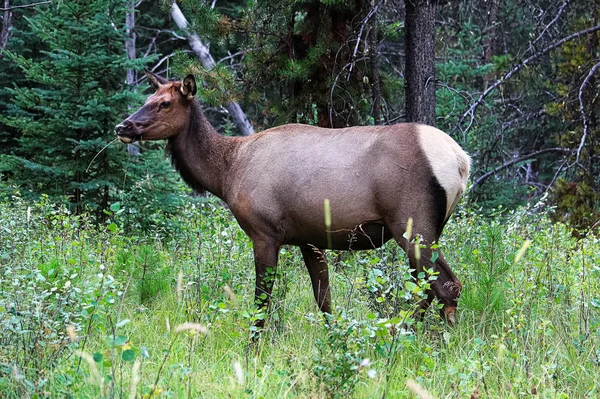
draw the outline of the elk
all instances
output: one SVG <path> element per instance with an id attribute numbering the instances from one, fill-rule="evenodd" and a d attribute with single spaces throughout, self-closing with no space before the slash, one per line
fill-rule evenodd
<path id="1" fill-rule="evenodd" d="M 217 133 L 206 118 L 196 97 L 197 85 L 193 74 L 178 82 L 172 82 L 146 70 L 147 77 L 156 90 L 140 109 L 116 127 L 116 133 L 122 142 L 129 143 L 139 140 L 166 140 L 172 163 L 187 184 L 197 191 L 208 191 L 224 201 L 253 243 L 256 278 L 255 303 L 259 308 L 268 308 L 273 286 L 272 272 L 277 268 L 279 250 L 282 245 L 298 246 L 309 273 L 315 299 L 321 312 L 331 314 L 331 306 L 328 267 L 323 251 L 327 249 L 344 250 L 361 250 L 377 248 L 393 238 L 407 254 L 412 269 L 433 268 L 437 275 L 419 308 L 424 309 L 436 297 L 443 306 L 441 312 L 450 324 L 454 323 L 457 304 L 462 285 L 439 252 L 437 258 L 432 258 L 431 244 L 438 241 L 444 227 L 465 189 L 470 169 L 470 158 L 450 136 L 433 127 L 416 124 L 407 124 L 329 129 L 299 124 L 287 124 L 245 137 L 225 137 Z M 421 238 L 420 261 L 409 237 L 404 237 L 410 217 L 413 221 L 412 232 Z M 330 202 L 330 227 L 325 225 L 324 200 Z M 264 319 L 255 324 L 260 331 L 264 326 Z"/>

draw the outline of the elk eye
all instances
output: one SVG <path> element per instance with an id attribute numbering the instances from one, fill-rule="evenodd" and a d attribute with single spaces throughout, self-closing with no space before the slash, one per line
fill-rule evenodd
<path id="1" fill-rule="evenodd" d="M 161 103 L 160 104 L 160 109 L 166 109 L 166 108 L 170 107 L 171 103 L 169 101 L 165 101 Z"/>

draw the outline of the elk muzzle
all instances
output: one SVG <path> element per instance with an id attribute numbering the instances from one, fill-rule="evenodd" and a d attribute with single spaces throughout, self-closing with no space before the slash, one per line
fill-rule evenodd
<path id="1" fill-rule="evenodd" d="M 133 123 L 128 120 L 124 120 L 124 121 L 115 127 L 115 132 L 120 140 L 124 143 L 132 143 L 141 139 L 141 134 L 137 133 L 137 129 L 135 127 Z"/>

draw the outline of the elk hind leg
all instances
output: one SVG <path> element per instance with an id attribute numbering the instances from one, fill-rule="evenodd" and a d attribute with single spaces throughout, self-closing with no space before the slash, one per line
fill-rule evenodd
<path id="1" fill-rule="evenodd" d="M 309 273 L 313 290 L 314 296 L 320 311 L 324 313 L 331 314 L 331 304 L 329 284 L 328 266 L 326 260 L 325 255 L 323 251 L 313 247 L 301 247 L 301 251 L 304 261 Z"/>

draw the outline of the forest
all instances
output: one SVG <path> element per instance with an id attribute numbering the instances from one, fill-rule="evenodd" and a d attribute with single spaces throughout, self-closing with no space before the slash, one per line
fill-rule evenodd
<path id="1" fill-rule="evenodd" d="M 0 397 L 147 398 L 155 397 L 256 398 L 595 398 L 600 394 L 600 0 L 245 0 L 1 0 L 0 9 Z M 327 251 L 334 314 L 319 314 L 300 252 L 294 247 L 282 247 L 269 310 L 255 308 L 253 246 L 223 202 L 210 194 L 195 192 L 180 179 L 161 141 L 119 142 L 114 127 L 139 108 L 154 91 L 143 70 L 177 82 L 192 73 L 198 83 L 197 96 L 210 123 L 223 136 L 247 136 L 292 122 L 335 129 L 412 122 L 435 126 L 450 135 L 472 158 L 468 187 L 437 245 L 463 284 L 455 325 L 449 325 L 439 314 L 436 301 L 420 320 L 411 314 L 437 276 L 427 271 L 414 280 L 407 257 L 394 241 L 371 251 Z M 258 342 L 254 324 L 267 320 Z"/>

